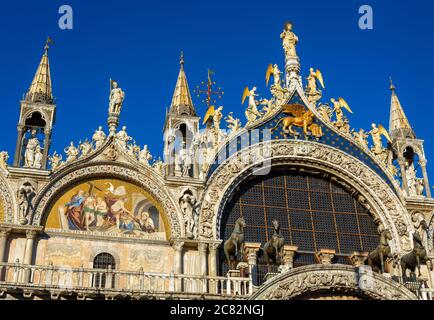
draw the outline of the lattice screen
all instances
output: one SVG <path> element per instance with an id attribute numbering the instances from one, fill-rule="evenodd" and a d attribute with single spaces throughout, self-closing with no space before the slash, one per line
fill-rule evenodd
<path id="1" fill-rule="evenodd" d="M 275 218 L 280 221 L 281 231 L 285 238 L 285 243 L 299 246 L 300 253 L 295 261 L 295 266 L 315 263 L 314 258 L 314 252 L 323 249 L 336 249 L 338 263 L 348 263 L 346 257 L 355 251 L 366 252 L 374 250 L 378 243 L 377 227 L 365 209 L 346 190 L 330 181 L 313 175 L 280 169 L 276 169 L 270 174 L 263 177 L 257 177 L 243 184 L 240 190 L 227 205 L 224 211 L 221 224 L 221 238 L 225 240 L 229 238 L 234 227 L 234 223 L 240 216 L 244 216 L 247 226 L 245 233 L 246 242 L 259 242 L 263 244 L 269 240 L 273 233 L 272 222 Z M 260 281 L 266 270 L 263 261 L 259 260 L 258 275 Z M 228 268 L 224 262 L 220 267 L 220 271 L 225 274 Z"/>

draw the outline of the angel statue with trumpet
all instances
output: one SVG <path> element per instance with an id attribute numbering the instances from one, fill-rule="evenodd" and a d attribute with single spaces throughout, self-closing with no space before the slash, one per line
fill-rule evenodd
<path id="1" fill-rule="evenodd" d="M 249 124 L 250 123 L 256 121 L 257 118 L 262 116 L 262 114 L 258 111 L 257 107 L 260 103 L 254 98 L 258 96 L 256 93 L 257 88 L 253 87 L 250 91 L 248 87 L 245 87 L 242 99 L 242 104 L 244 104 L 247 97 L 249 98 L 248 102 L 248 106 L 245 113 L 247 119 Z"/>
<path id="2" fill-rule="evenodd" d="M 341 97 L 336 101 L 333 97 L 331 100 L 334 106 L 333 111 L 334 112 L 336 116 L 336 120 L 335 125 L 339 128 L 343 126 L 344 124 L 344 114 L 341 108 L 345 108 L 348 112 L 353 113 L 347 102 L 342 98 Z"/>
<path id="3" fill-rule="evenodd" d="M 317 69 L 315 72 L 313 68 L 310 68 L 310 72 L 308 77 L 307 78 L 308 82 L 307 89 L 307 94 L 310 95 L 315 95 L 320 93 L 317 88 L 317 82 L 319 82 L 322 88 L 325 89 L 325 87 L 323 77 L 321 71 Z"/>

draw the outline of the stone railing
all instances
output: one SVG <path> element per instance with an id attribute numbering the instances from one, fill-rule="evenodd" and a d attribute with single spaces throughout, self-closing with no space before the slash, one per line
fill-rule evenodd
<path id="1" fill-rule="evenodd" d="M 165 297 L 170 296 L 182 298 L 206 297 L 243 299 L 252 295 L 253 287 L 251 279 L 238 277 L 214 277 L 204 276 L 149 273 L 141 271 L 127 271 L 60 267 L 51 265 L 47 266 L 25 265 L 18 263 L 0 263 L 0 293 L 15 292 L 22 292 L 24 296 L 51 295 L 51 298 L 66 295 L 72 296 L 77 295 L 78 298 L 90 298 L 98 296 L 105 296 L 105 298 L 128 297 L 135 298 L 148 297 Z"/>

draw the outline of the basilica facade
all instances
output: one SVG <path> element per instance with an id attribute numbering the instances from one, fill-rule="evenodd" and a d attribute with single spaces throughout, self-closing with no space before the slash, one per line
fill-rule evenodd
<path id="1" fill-rule="evenodd" d="M 118 83 L 112 80 L 108 108 L 107 128 L 98 127 L 91 137 L 75 137 L 85 142 L 69 144 L 61 154 L 50 149 L 56 112 L 49 61 L 49 40 L 31 85 L 20 106 L 16 151 L 11 160 L 7 152 L 0 152 L 0 299 L 7 299 L 320 299 L 432 300 L 434 291 L 433 248 L 434 211 L 423 144 L 411 126 L 392 83 L 389 127 L 373 123 L 368 130 L 352 128 L 348 116 L 353 111 L 345 98 L 323 100 L 324 80 L 321 71 L 312 68 L 304 80 L 297 51 L 298 38 L 288 22 L 280 35 L 284 56 L 284 67 L 271 63 L 266 72 L 267 96 L 259 97 L 255 87 L 244 89 L 245 119 L 238 119 L 221 107 L 214 106 L 208 96 L 208 113 L 198 116 L 191 97 L 182 56 L 174 94 L 164 122 L 164 160 L 155 160 L 147 146 L 137 146 L 124 127 L 118 127 L 126 94 Z"/>

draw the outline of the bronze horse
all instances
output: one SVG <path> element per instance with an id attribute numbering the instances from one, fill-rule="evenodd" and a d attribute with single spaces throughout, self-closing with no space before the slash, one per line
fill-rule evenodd
<path id="1" fill-rule="evenodd" d="M 272 237 L 264 246 L 258 253 L 259 257 L 263 255 L 266 263 L 268 267 L 268 272 L 271 272 L 271 266 L 275 264 L 279 261 L 282 263 L 284 255 L 284 237 L 280 233 L 280 226 L 278 221 L 275 220 L 272 222 L 274 230 L 274 233 Z"/>
<path id="2" fill-rule="evenodd" d="M 224 246 L 224 252 L 228 266 L 230 270 L 234 270 L 236 266 L 235 266 L 238 256 L 243 256 L 244 232 L 244 228 L 246 227 L 246 223 L 243 217 L 241 217 L 235 222 L 235 226 L 233 231 L 229 239 L 225 241 Z"/>
<path id="3" fill-rule="evenodd" d="M 422 239 L 418 231 L 413 234 L 413 250 L 409 253 L 405 254 L 401 259 L 401 263 L 402 277 L 406 277 L 407 269 L 411 270 L 411 275 L 415 275 L 416 267 L 418 270 L 419 278 L 421 275 L 421 264 L 428 262 L 427 254 L 426 250 L 422 243 Z"/>
<path id="4" fill-rule="evenodd" d="M 392 240 L 392 236 L 390 231 L 386 229 L 381 232 L 380 237 L 380 243 L 375 250 L 369 253 L 367 261 L 369 266 L 374 269 L 379 270 L 384 274 L 384 263 L 386 259 L 392 257 L 391 253 L 391 249 L 388 243 L 388 241 Z"/>

